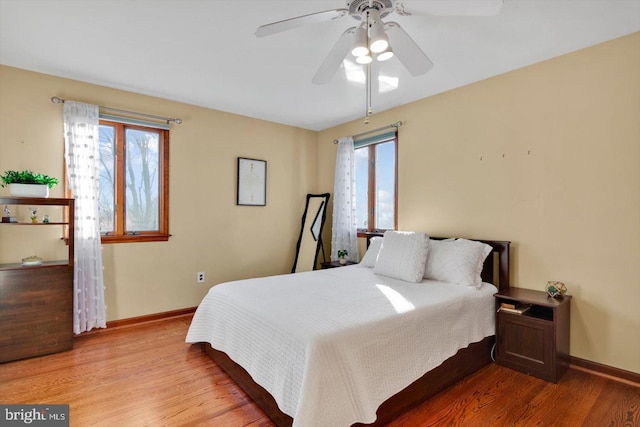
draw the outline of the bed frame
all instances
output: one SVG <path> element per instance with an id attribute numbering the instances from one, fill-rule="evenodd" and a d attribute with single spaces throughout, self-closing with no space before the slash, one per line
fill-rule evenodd
<path id="1" fill-rule="evenodd" d="M 491 352 L 495 337 L 490 336 L 459 351 L 453 356 L 384 402 L 377 410 L 377 419 L 374 423 L 365 425 L 380 427 L 444 389 L 485 366 L 491 362 Z M 229 358 L 226 354 L 211 347 L 210 343 L 202 343 L 203 351 L 208 354 L 269 417 L 279 427 L 291 427 L 294 419 L 281 411 L 273 397 L 262 387 L 253 380 L 246 370 Z M 483 281 L 493 283 L 500 290 L 509 289 L 509 251 L 510 241 L 477 240 L 490 245 L 493 249 L 492 256 L 488 256 L 483 266 L 482 277 Z M 377 234 L 369 234 L 368 240 Z M 359 423 L 353 426 L 366 426 Z M 435 240 L 441 239 L 431 237 Z"/>

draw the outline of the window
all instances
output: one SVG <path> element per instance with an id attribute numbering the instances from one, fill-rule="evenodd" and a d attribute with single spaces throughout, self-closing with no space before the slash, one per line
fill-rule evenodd
<path id="1" fill-rule="evenodd" d="M 381 231 L 397 228 L 397 135 L 394 131 L 389 133 L 355 141 L 356 195 L 356 205 L 357 227 L 359 233 Z"/>
<path id="2" fill-rule="evenodd" d="M 100 154 L 100 178 L 99 201 L 100 229 L 103 243 L 138 241 L 168 241 L 168 172 L 169 130 L 113 121 L 100 120 L 99 132 Z"/>

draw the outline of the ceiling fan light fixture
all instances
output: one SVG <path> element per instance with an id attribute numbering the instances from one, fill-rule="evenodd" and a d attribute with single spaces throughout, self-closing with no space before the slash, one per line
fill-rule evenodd
<path id="1" fill-rule="evenodd" d="M 356 58 L 356 62 L 363 65 L 370 64 L 372 61 L 372 57 L 369 55 L 365 55 L 357 57 Z"/>
<path id="2" fill-rule="evenodd" d="M 380 12 L 376 9 L 372 9 L 368 11 L 369 37 L 369 48 L 372 52 L 377 53 L 383 52 L 389 45 L 388 38 L 384 30 L 383 24 L 380 18 Z"/>
<path id="3" fill-rule="evenodd" d="M 375 53 L 379 53 L 384 51 L 388 48 L 389 44 L 388 38 L 384 31 L 384 27 L 379 22 L 372 24 L 370 31 L 370 43 L 369 47 L 371 51 Z"/>
<path id="4" fill-rule="evenodd" d="M 369 50 L 367 46 L 367 32 L 363 25 L 356 29 L 354 34 L 355 44 L 351 52 L 353 56 L 358 57 L 364 56 L 369 54 Z"/>
<path id="5" fill-rule="evenodd" d="M 385 50 L 378 54 L 376 58 L 378 62 L 383 62 L 388 60 L 392 58 L 394 55 L 393 51 L 389 45 Z"/>

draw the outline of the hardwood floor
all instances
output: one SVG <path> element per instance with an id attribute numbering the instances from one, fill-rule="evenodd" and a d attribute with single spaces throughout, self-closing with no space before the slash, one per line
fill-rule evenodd
<path id="1" fill-rule="evenodd" d="M 197 345 L 184 344 L 184 339 L 191 316 L 183 316 L 140 325 L 130 326 L 78 338 L 72 351 L 0 365 L 0 403 L 49 404 L 70 404 L 71 426 L 184 426 L 201 425 L 221 427 L 252 426 L 273 426 L 271 422 Z M 492 364 L 448 389 L 392 422 L 391 427 L 422 426 L 640 426 L 640 388 L 572 369 L 567 372 L 556 385 Z"/>

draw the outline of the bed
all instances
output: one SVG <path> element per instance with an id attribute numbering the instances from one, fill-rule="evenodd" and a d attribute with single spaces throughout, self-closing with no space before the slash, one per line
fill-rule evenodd
<path id="1" fill-rule="evenodd" d="M 402 280 L 380 269 L 383 252 L 390 253 L 393 241 L 385 234 L 375 267 L 365 267 L 367 257 L 373 249 L 369 248 L 361 264 L 325 270 L 224 283 L 212 288 L 196 311 L 186 339 L 189 343 L 202 343 L 204 351 L 232 377 L 235 381 L 278 426 L 311 427 L 319 426 L 382 425 L 441 390 L 489 363 L 495 330 L 493 293 L 509 287 L 509 241 L 472 241 L 485 246 L 490 254 L 480 262 L 478 285 L 464 286 L 439 280 Z M 437 239 L 432 238 L 428 246 L 434 255 Z M 392 268 L 402 263 L 395 257 Z"/>

